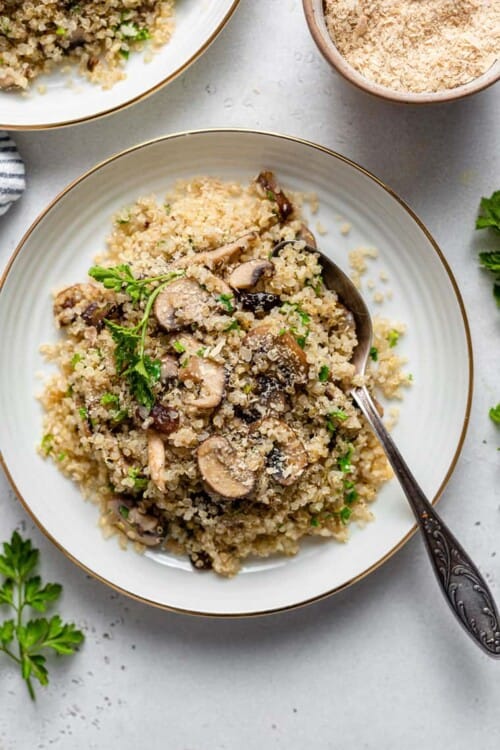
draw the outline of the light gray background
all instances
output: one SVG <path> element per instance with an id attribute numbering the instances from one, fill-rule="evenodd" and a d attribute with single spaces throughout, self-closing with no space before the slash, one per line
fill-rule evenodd
<path id="1" fill-rule="evenodd" d="M 462 634 L 441 600 L 418 537 L 369 578 L 335 597 L 301 610 L 262 619 L 227 621 L 188 617 L 157 611 L 116 594 L 80 571 L 41 536 L 1 477 L 0 482 L 0 538 L 7 538 L 15 526 L 29 533 L 42 550 L 44 575 L 65 585 L 62 611 L 86 629 L 87 639 L 80 655 L 52 666 L 50 687 L 39 691 L 36 705 L 31 704 L 18 674 L 2 659 L 0 663 L 0 750 L 32 750 L 54 746 L 79 750 L 144 747 L 189 750 L 303 748 L 464 750 L 474 744 L 487 750 L 500 747 L 500 664 L 489 660 Z M 0 221 L 0 262 L 3 266 L 25 230 L 50 199 L 77 175 L 112 153 L 155 136 L 184 129 L 223 126 L 253 127 L 287 133 L 320 142 L 359 162 L 395 189 L 419 214 L 444 250 L 461 287 L 471 322 L 476 368 L 475 392 L 470 427 L 460 462 L 439 507 L 487 576 L 495 593 L 500 588 L 500 486 L 498 469 L 500 432 L 487 418 L 488 407 L 500 400 L 499 356 L 500 318 L 492 300 L 490 279 L 477 268 L 477 249 L 486 236 L 475 238 L 473 228 L 479 197 L 500 188 L 499 87 L 453 105 L 421 109 L 387 104 L 367 97 L 337 78 L 318 53 L 308 33 L 299 0 L 243 0 L 231 22 L 202 59 L 166 89 L 133 108 L 100 121 L 58 131 L 15 135 L 28 169 L 28 190 L 22 201 Z M 429 458 L 432 462 L 432 429 L 429 425 Z"/>

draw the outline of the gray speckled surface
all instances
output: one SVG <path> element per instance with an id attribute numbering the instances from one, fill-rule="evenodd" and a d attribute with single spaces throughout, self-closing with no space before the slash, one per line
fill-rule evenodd
<path id="1" fill-rule="evenodd" d="M 17 673 L 2 659 L 0 666 L 0 750 L 33 750 L 55 746 L 72 749 L 149 747 L 176 750 L 346 748 L 393 749 L 500 747 L 500 666 L 479 652 L 459 630 L 440 598 L 418 537 L 369 578 L 335 597 L 304 609 L 263 619 L 232 621 L 210 620 L 163 613 L 117 595 L 76 568 L 37 531 L 1 477 L 0 482 L 0 537 L 5 539 L 16 525 L 29 533 L 42 550 L 44 575 L 65 585 L 62 609 L 87 629 L 87 642 L 79 655 L 53 666 L 51 684 L 32 706 Z M 478 270 L 475 258 L 481 237 L 474 237 L 473 227 L 479 196 L 500 187 L 499 87 L 454 105 L 423 109 L 399 107 L 368 98 L 336 77 L 317 52 L 307 30 L 299 0 L 243 0 L 236 16 L 203 58 L 173 84 L 146 101 L 113 117 L 75 128 L 45 133 L 18 134 L 16 139 L 28 166 L 28 193 L 0 222 L 0 262 L 3 266 L 24 231 L 49 200 L 73 178 L 113 152 L 166 132 L 209 126 L 244 126 L 280 131 L 318 141 L 356 160 L 397 190 L 421 216 L 444 250 L 460 285 L 470 318 L 475 352 L 476 378 L 471 424 L 460 461 L 439 508 L 485 572 L 497 596 L 500 583 L 499 433 L 487 417 L 488 407 L 500 400 L 500 317 L 491 299 L 490 280 Z"/>

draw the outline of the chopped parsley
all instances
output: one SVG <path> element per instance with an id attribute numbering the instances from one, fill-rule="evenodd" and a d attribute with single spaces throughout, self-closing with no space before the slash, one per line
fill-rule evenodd
<path id="1" fill-rule="evenodd" d="M 48 455 L 52 452 L 53 448 L 52 443 L 54 436 L 53 434 L 48 433 L 43 436 L 41 443 L 41 448 L 46 455 Z"/>
<path id="2" fill-rule="evenodd" d="M 207 347 L 201 347 L 196 351 L 196 355 L 199 357 L 204 357 L 207 350 Z"/>
<path id="3" fill-rule="evenodd" d="M 183 353 L 186 351 L 186 347 L 179 341 L 175 340 L 172 345 L 174 349 L 177 353 Z"/>
<path id="4" fill-rule="evenodd" d="M 397 330 L 393 329 L 391 330 L 390 330 L 387 336 L 387 339 L 391 348 L 395 347 L 397 345 L 400 335 L 400 334 Z"/>
<path id="5" fill-rule="evenodd" d="M 351 444 L 348 449 L 344 455 L 338 458 L 337 464 L 340 471 L 344 473 L 348 473 L 352 472 L 352 468 L 351 459 L 353 452 L 353 447 Z"/>
<path id="6" fill-rule="evenodd" d="M 86 407 L 83 406 L 78 409 L 78 412 L 81 418 L 85 420 L 87 420 L 89 415 L 88 416 L 88 411 Z"/>
<path id="7" fill-rule="evenodd" d="M 323 286 L 323 279 L 320 274 L 312 279 L 307 279 L 305 283 L 306 286 L 310 286 L 313 290 L 316 296 L 320 298 Z"/>
<path id="8" fill-rule="evenodd" d="M 81 354 L 79 353 L 75 353 L 71 359 L 70 362 L 70 364 L 72 367 L 74 369 L 77 363 L 81 361 L 83 358 Z"/>
<path id="9" fill-rule="evenodd" d="M 62 461 L 67 457 L 67 453 L 64 451 L 63 451 L 58 454 L 57 459 L 60 463 Z"/>
<path id="10" fill-rule="evenodd" d="M 313 527 L 318 527 L 321 525 L 317 516 L 313 516 L 310 520 L 310 525 Z"/>
<path id="11" fill-rule="evenodd" d="M 128 41 L 135 42 L 143 41 L 147 40 L 151 38 L 151 34 L 147 28 L 140 28 L 133 22 L 128 22 L 120 24 L 118 31 L 120 36 Z"/>
<path id="12" fill-rule="evenodd" d="M 216 298 L 226 309 L 229 313 L 233 312 L 235 308 L 232 303 L 233 295 L 229 294 L 219 294 Z"/>
<path id="13" fill-rule="evenodd" d="M 373 345 L 370 349 L 369 355 L 372 360 L 376 362 L 378 361 L 378 349 L 374 346 Z"/>
<path id="14" fill-rule="evenodd" d="M 500 425 L 500 403 L 499 403 L 494 407 L 490 408 L 489 412 L 489 416 L 490 418 L 495 424 Z"/>
<path id="15" fill-rule="evenodd" d="M 124 505 L 120 505 L 119 508 L 119 512 L 122 517 L 122 518 L 127 519 L 130 511 L 128 507 Z"/>
<path id="16" fill-rule="evenodd" d="M 345 502 L 347 505 L 351 505 L 353 503 L 357 500 L 359 496 L 358 492 L 354 489 L 353 489 L 346 493 L 345 498 Z"/>
<path id="17" fill-rule="evenodd" d="M 61 37 L 66 35 L 67 34 L 67 30 L 66 29 L 62 27 L 58 27 L 56 30 L 56 35 Z"/>
<path id="18" fill-rule="evenodd" d="M 350 508 L 346 506 L 343 506 L 340 511 L 339 513 L 340 519 L 342 523 L 347 524 L 352 512 Z"/>
<path id="19" fill-rule="evenodd" d="M 330 369 L 327 365 L 323 365 L 320 369 L 318 377 L 319 381 L 324 383 L 328 381 L 330 373 Z"/>
<path id="20" fill-rule="evenodd" d="M 309 331 L 307 331 L 305 335 L 296 336 L 296 341 L 299 346 L 304 350 L 305 346 L 307 339 L 309 335 Z"/>
<path id="21" fill-rule="evenodd" d="M 239 330 L 242 328 L 237 320 L 233 319 L 231 322 L 224 330 L 225 331 Z"/>
<path id="22" fill-rule="evenodd" d="M 137 468 L 133 468 L 131 467 L 128 472 L 128 476 L 133 480 L 134 484 L 134 489 L 141 490 L 145 489 L 147 487 L 149 480 L 141 474 L 141 470 Z"/>
<path id="23" fill-rule="evenodd" d="M 119 406 L 119 396 L 109 392 L 103 394 L 100 400 L 101 405 L 107 406 L 108 405 Z"/>
<path id="24" fill-rule="evenodd" d="M 130 51 L 127 49 L 123 47 L 121 49 L 120 47 L 119 54 L 126 60 L 128 60 L 130 55 Z"/>
<path id="25" fill-rule="evenodd" d="M 280 309 L 280 313 L 286 315 L 292 312 L 296 313 L 299 317 L 303 325 L 307 325 L 312 320 L 309 314 L 303 310 L 300 304 L 294 303 L 284 302 Z"/>

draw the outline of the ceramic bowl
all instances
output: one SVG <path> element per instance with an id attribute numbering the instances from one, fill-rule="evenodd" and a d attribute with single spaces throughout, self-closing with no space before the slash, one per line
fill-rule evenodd
<path id="1" fill-rule="evenodd" d="M 500 79 L 500 59 L 489 70 L 475 79 L 455 88 L 436 92 L 416 93 L 396 91 L 371 81 L 363 76 L 353 67 L 346 60 L 336 47 L 328 32 L 323 9 L 323 0 L 303 0 L 303 5 L 306 18 L 312 36 L 319 50 L 332 67 L 348 81 L 363 91 L 381 98 L 395 102 L 411 104 L 427 104 L 453 101 L 466 97 L 483 90 L 492 85 Z"/>

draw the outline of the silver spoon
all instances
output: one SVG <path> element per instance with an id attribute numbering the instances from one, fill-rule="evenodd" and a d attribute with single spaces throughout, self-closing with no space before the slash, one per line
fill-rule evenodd
<path id="1" fill-rule="evenodd" d="M 500 620 L 493 597 L 485 581 L 475 565 L 443 521 L 422 491 L 380 418 L 371 396 L 366 387 L 353 387 L 350 393 L 378 438 L 413 511 L 419 527 L 423 534 L 428 554 L 441 589 L 448 603 L 465 630 L 486 653 L 494 657 L 500 657 Z M 353 315 L 358 342 L 351 360 L 359 374 L 364 375 L 368 360 L 373 334 L 370 314 L 361 295 L 347 275 L 315 247 L 306 244 L 305 249 L 318 255 L 322 269 L 325 286 L 337 293 L 340 300 Z M 303 245 L 302 239 L 279 242 L 273 249 L 274 255 L 287 245 L 299 242 Z"/>

